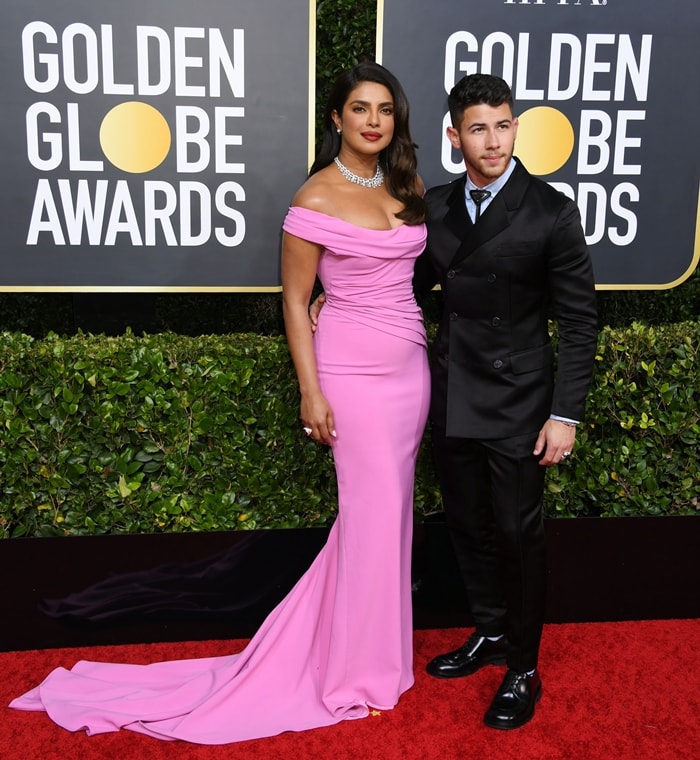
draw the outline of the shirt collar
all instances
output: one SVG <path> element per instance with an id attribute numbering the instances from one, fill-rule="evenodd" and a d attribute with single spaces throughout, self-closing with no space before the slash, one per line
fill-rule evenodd
<path id="1" fill-rule="evenodd" d="M 467 172 L 467 176 L 465 186 L 465 196 L 468 202 L 472 202 L 469 194 L 470 190 L 479 189 L 490 191 L 491 196 L 487 199 L 489 203 L 493 198 L 503 187 L 510 177 L 516 166 L 515 158 L 511 157 L 510 163 L 502 175 L 501 175 L 493 182 L 483 187 L 479 188 L 472 182 Z"/>

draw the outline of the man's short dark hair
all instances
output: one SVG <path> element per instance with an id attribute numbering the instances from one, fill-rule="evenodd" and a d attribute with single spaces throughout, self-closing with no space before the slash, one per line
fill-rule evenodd
<path id="1" fill-rule="evenodd" d="M 513 113 L 514 103 L 511 88 L 502 78 L 489 74 L 477 73 L 464 77 L 455 84 L 448 96 L 448 103 L 452 124 L 455 128 L 459 127 L 466 109 L 471 106 L 484 104 L 492 107 L 496 107 L 507 103 Z"/>

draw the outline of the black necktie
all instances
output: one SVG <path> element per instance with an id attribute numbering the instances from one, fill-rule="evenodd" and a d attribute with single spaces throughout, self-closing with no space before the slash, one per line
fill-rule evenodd
<path id="1" fill-rule="evenodd" d="M 482 190 L 470 190 L 470 195 L 476 206 L 475 221 L 474 219 L 475 224 L 477 222 L 480 216 L 480 211 L 481 203 L 492 194 L 490 191 Z"/>

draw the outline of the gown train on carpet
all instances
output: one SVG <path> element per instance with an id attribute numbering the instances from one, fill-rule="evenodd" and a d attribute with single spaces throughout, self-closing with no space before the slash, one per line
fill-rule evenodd
<path id="1" fill-rule="evenodd" d="M 55 722 L 70 730 L 93 734 L 125 728 L 163 739 L 219 744 L 324 726 L 346 719 L 365 717 L 371 708 L 390 709 L 413 683 L 412 648 L 411 561 L 414 468 L 430 401 L 424 325 L 411 288 L 414 261 L 425 245 L 424 225 L 372 231 L 314 211 L 292 207 L 284 223 L 285 232 L 324 245 L 318 271 L 327 296 L 314 341 L 321 385 L 334 410 L 337 435 L 332 447 L 338 482 L 338 515 L 323 549 L 293 589 L 271 613 L 241 653 L 141 665 L 80 661 L 70 670 L 58 667 L 39 685 L 10 704 L 17 709 L 46 711 Z"/>

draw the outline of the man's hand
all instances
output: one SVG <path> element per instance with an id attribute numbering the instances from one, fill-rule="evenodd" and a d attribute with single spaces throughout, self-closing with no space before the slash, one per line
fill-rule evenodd
<path id="1" fill-rule="evenodd" d="M 309 308 L 309 317 L 311 324 L 311 328 L 312 332 L 315 332 L 318 324 L 318 317 L 324 304 L 325 304 L 326 298 L 325 293 L 321 293 L 312 303 Z"/>
<path id="2" fill-rule="evenodd" d="M 553 419 L 548 419 L 542 428 L 538 436 L 533 453 L 536 457 L 542 455 L 539 464 L 543 466 L 550 466 L 559 463 L 569 457 L 573 449 L 576 435 L 576 426 Z"/>

